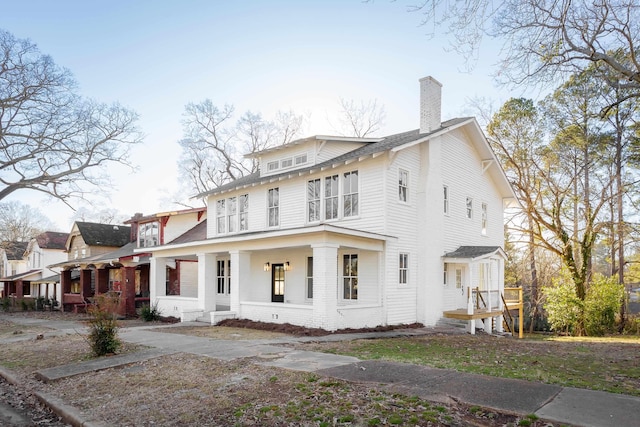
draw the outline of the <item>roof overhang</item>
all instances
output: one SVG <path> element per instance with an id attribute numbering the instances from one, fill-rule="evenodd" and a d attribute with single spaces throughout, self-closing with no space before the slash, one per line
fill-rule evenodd
<path id="1" fill-rule="evenodd" d="M 383 138 L 365 138 L 342 136 L 318 135 L 299 139 L 288 143 L 269 148 L 253 153 L 249 153 L 244 155 L 245 158 L 255 158 L 273 152 L 288 148 L 289 147 L 315 141 L 325 141 L 348 142 L 356 142 L 367 143 L 380 142 Z"/>
<path id="2" fill-rule="evenodd" d="M 504 250 L 498 246 L 461 246 L 453 252 L 446 253 L 442 257 L 445 262 L 454 263 L 467 263 L 476 262 L 497 257 L 500 257 L 505 260 L 508 258 Z"/>

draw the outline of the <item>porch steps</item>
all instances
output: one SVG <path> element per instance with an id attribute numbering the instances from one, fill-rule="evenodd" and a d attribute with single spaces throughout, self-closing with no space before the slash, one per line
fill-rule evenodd
<path id="1" fill-rule="evenodd" d="M 217 310 L 215 311 L 209 311 L 203 312 L 203 314 L 195 319 L 196 322 L 200 322 L 209 324 L 214 325 L 218 323 L 223 320 L 227 319 L 236 318 L 236 313 L 228 310 L 221 311 Z"/>

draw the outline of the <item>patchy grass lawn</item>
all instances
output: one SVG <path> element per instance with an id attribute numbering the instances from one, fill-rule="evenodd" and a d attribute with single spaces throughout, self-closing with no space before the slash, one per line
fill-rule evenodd
<path id="1" fill-rule="evenodd" d="M 538 337 L 522 339 L 502 338 L 485 335 L 445 335 L 440 334 L 406 338 L 346 341 L 337 343 L 322 343 L 300 344 L 301 348 L 353 356 L 363 359 L 376 359 L 412 363 L 473 373 L 542 382 L 567 386 L 640 396 L 640 337 L 620 337 L 602 338 Z"/>

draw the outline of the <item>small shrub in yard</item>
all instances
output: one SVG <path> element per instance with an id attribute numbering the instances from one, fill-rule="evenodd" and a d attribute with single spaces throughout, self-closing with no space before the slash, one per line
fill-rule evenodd
<path id="1" fill-rule="evenodd" d="M 121 343 L 117 335 L 118 326 L 117 323 L 116 311 L 119 301 L 117 296 L 108 294 L 103 294 L 96 297 L 95 304 L 88 308 L 88 314 L 91 316 L 89 322 L 90 325 L 89 342 L 94 355 L 101 356 L 115 353 L 119 348 Z"/>
<path id="2" fill-rule="evenodd" d="M 20 306 L 21 304 L 22 311 L 28 311 L 29 307 L 29 306 L 28 302 L 24 299 L 21 299 L 20 302 Z"/>
<path id="3" fill-rule="evenodd" d="M 161 319 L 161 315 L 156 302 L 152 305 L 145 305 L 141 308 L 140 315 L 143 320 L 147 322 L 155 321 L 159 321 Z"/>
<path id="4" fill-rule="evenodd" d="M 11 302 L 9 298 L 2 298 L 0 301 L 0 306 L 2 309 L 2 310 L 6 312 L 10 310 L 11 304 Z"/>

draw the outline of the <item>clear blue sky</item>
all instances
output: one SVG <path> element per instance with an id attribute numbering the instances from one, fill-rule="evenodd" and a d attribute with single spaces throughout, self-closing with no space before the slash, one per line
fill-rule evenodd
<path id="1" fill-rule="evenodd" d="M 382 135 L 418 128 L 418 79 L 430 74 L 443 84 L 443 119 L 469 114 L 466 100 L 483 96 L 502 103 L 510 94 L 494 86 L 491 76 L 500 49 L 488 41 L 483 44 L 480 60 L 472 73 L 461 72 L 465 59 L 445 51 L 449 42 L 443 36 L 430 38 L 428 28 L 419 25 L 421 16 L 406 11 L 406 2 L 381 0 L 365 3 L 359 0 L 235 1 L 209 0 L 154 1 L 94 0 L 0 0 L 0 27 L 20 38 L 29 38 L 60 65 L 70 69 L 79 83 L 81 95 L 105 102 L 118 102 L 138 112 L 145 142 L 134 151 L 132 160 L 140 167 L 136 175 L 114 167 L 114 180 L 121 189 L 111 196 L 111 205 L 129 216 L 139 211 L 146 214 L 171 209 L 164 199 L 176 186 L 176 163 L 179 153 L 178 141 L 182 135 L 181 120 L 185 104 L 210 98 L 216 105 L 234 104 L 237 117 L 249 109 L 269 118 L 278 110 L 291 110 L 309 117 L 305 135 L 335 133 L 327 118 L 335 120 L 338 99 L 376 100 L 385 106 L 387 118 Z M 44 210 L 63 231 L 69 230 L 72 210 L 54 203 Z M 18 193 L 13 198 L 42 207 L 42 196 Z"/>

